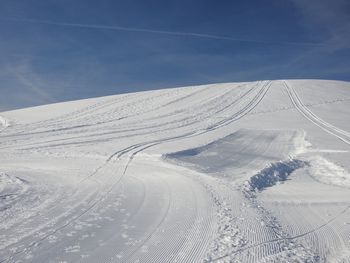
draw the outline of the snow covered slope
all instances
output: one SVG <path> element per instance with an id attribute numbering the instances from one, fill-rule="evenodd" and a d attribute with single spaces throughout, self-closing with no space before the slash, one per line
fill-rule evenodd
<path id="1" fill-rule="evenodd" d="M 0 262 L 350 262 L 350 83 L 337 81 L 307 80 L 278 80 L 240 83 L 228 83 L 134 93 L 62 103 L 0 113 Z"/>

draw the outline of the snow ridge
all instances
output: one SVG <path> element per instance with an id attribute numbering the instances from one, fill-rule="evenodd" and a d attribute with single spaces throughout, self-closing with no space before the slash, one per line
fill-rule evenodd
<path id="1" fill-rule="evenodd" d="M 295 159 L 291 159 L 286 161 L 280 161 L 276 163 L 272 163 L 255 175 L 248 180 L 244 183 L 244 191 L 247 193 L 252 193 L 264 190 L 266 188 L 287 180 L 288 176 L 297 169 L 298 169 L 308 164 L 303 161 Z"/>

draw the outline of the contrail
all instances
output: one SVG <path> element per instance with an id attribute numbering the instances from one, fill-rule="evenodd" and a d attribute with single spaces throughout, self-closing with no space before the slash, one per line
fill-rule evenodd
<path id="1" fill-rule="evenodd" d="M 21 22 L 51 25 L 55 26 L 70 27 L 82 28 L 95 29 L 100 29 L 120 31 L 159 34 L 176 36 L 180 36 L 202 38 L 231 41 L 239 42 L 243 42 L 263 44 L 275 44 L 284 45 L 307 46 L 318 46 L 316 47 L 325 46 L 330 46 L 323 43 L 299 42 L 273 41 L 254 40 L 250 39 L 237 38 L 228 36 L 207 34 L 197 33 L 191 32 L 169 31 L 148 29 L 142 28 L 136 28 L 132 27 L 103 25 L 99 24 L 88 24 L 72 23 L 58 22 L 46 20 L 27 19 L 15 18 L 0 18 L 0 20 L 6 21 Z"/>

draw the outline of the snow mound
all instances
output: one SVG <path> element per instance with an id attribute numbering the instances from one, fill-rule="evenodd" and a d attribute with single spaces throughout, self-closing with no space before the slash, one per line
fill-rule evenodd
<path id="1" fill-rule="evenodd" d="M 260 191 L 268 187 L 275 185 L 280 182 L 286 181 L 289 175 L 295 171 L 295 170 L 300 168 L 306 165 L 307 163 L 303 161 L 295 159 L 292 159 L 287 161 L 280 161 L 276 163 L 271 164 L 265 168 L 245 182 L 244 187 L 246 191 L 251 191 L 255 192 Z"/>
<path id="2" fill-rule="evenodd" d="M 330 184 L 345 187 L 350 188 L 350 173 L 343 168 L 328 160 L 320 156 L 315 156 L 310 159 L 310 166 L 309 170 L 310 174 L 314 179 L 318 181 L 326 184 Z"/>

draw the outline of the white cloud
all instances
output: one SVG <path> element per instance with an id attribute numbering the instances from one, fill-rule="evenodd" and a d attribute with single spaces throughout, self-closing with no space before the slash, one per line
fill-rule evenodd
<path id="1" fill-rule="evenodd" d="M 83 28 L 96 29 L 100 29 L 131 32 L 146 33 L 167 35 L 188 37 L 205 38 L 209 39 L 239 42 L 244 42 L 262 44 L 276 44 L 283 45 L 306 46 L 321 46 L 328 45 L 325 43 L 300 42 L 284 41 L 270 41 L 254 39 L 248 39 L 221 35 L 217 35 L 191 32 L 171 31 L 160 30 L 128 27 L 115 25 L 115 26 L 96 24 L 88 24 L 74 23 L 58 22 L 47 20 L 28 19 L 18 18 L 0 18 L 2 20 L 10 21 L 43 24 L 57 26 L 70 27 Z"/>

